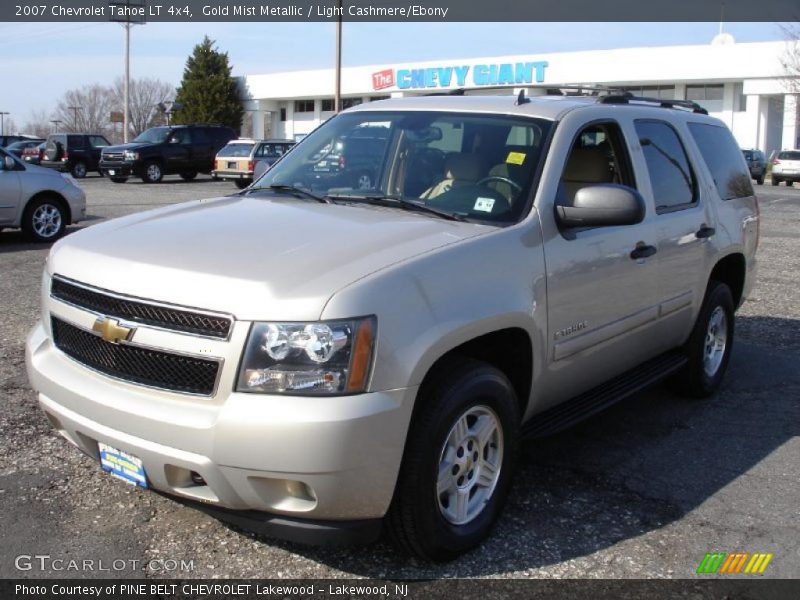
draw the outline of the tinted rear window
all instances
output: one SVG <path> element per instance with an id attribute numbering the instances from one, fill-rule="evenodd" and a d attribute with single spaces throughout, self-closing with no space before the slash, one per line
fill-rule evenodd
<path id="1" fill-rule="evenodd" d="M 777 158 L 785 160 L 800 160 L 800 152 L 796 151 L 785 151 L 779 153 Z"/>
<path id="2" fill-rule="evenodd" d="M 731 133 L 726 127 L 699 123 L 688 123 L 689 129 L 713 178 L 720 197 L 725 200 L 741 197 L 747 197 L 754 195 L 750 174 L 743 160 L 742 155 Z"/>
<path id="3" fill-rule="evenodd" d="M 254 145 L 251 143 L 238 143 L 236 144 L 230 144 L 226 146 L 219 151 L 218 156 L 225 157 L 249 157 Z"/>

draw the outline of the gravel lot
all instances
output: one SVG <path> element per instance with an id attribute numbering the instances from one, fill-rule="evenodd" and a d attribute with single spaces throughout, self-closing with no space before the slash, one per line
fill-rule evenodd
<path id="1" fill-rule="evenodd" d="M 506 510 L 490 540 L 478 550 L 448 565 L 427 565 L 400 555 L 386 543 L 339 549 L 319 549 L 254 538 L 159 495 L 131 488 L 103 474 L 97 465 L 55 434 L 38 409 L 24 372 L 24 338 L 37 318 L 40 274 L 48 248 L 29 244 L 15 230 L 0 233 L 0 482 L 0 577 L 112 576 L 275 577 L 488 577 L 573 578 L 692 577 L 706 551 L 774 552 L 766 577 L 800 578 L 800 285 L 800 189 L 759 186 L 762 214 L 759 278 L 753 297 L 738 313 L 736 349 L 721 393 L 705 402 L 687 401 L 659 388 L 623 403 L 569 431 L 525 447 L 523 464 Z M 235 192 L 234 185 L 203 179 L 188 184 L 170 176 L 162 185 L 144 185 L 135 180 L 120 186 L 95 176 L 81 182 L 87 191 L 90 220 L 80 226 L 159 205 Z M 124 568 L 107 572 L 66 572 L 48 568 L 19 572 L 14 565 L 16 555 L 48 554 L 53 558 L 125 561 Z M 163 559 L 192 561 L 193 571 L 166 573 Z"/>

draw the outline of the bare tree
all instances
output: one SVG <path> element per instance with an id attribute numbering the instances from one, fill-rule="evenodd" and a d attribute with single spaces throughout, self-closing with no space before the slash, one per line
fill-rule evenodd
<path id="1" fill-rule="evenodd" d="M 794 24 L 783 27 L 784 33 L 787 41 L 786 48 L 781 58 L 781 65 L 783 69 L 785 82 L 789 93 L 800 94 L 800 25 Z"/>
<path id="2" fill-rule="evenodd" d="M 164 116 L 158 108 L 158 104 L 174 98 L 175 90 L 172 85 L 154 78 L 131 79 L 129 90 L 129 133 L 134 137 L 150 127 L 164 123 Z M 120 77 L 115 82 L 113 90 L 115 110 L 123 111 L 123 81 Z"/>
<path id="3" fill-rule="evenodd" d="M 51 131 L 53 126 L 51 122 L 51 118 L 47 112 L 43 110 L 34 110 L 30 113 L 30 117 L 26 122 L 24 128 L 25 132 L 41 138 L 46 138 Z"/>
<path id="4" fill-rule="evenodd" d="M 16 134 L 20 132 L 13 118 L 9 116 L 5 116 L 3 120 L 3 133 L 7 135 L 12 134 Z"/>
<path id="5" fill-rule="evenodd" d="M 110 112 L 114 104 L 112 91 L 107 87 L 95 84 L 81 88 L 67 91 L 59 102 L 55 111 L 55 119 L 65 122 L 64 129 L 68 131 L 105 134 L 110 132 Z"/>

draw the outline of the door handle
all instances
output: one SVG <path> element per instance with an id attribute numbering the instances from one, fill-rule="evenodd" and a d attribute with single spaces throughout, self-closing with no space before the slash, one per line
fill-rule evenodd
<path id="1" fill-rule="evenodd" d="M 649 257 L 655 255 L 657 251 L 656 247 L 651 245 L 647 245 L 643 242 L 639 242 L 634 249 L 630 254 L 630 258 L 636 260 Z"/>
<path id="2" fill-rule="evenodd" d="M 702 239 L 709 238 L 715 235 L 715 228 L 708 226 L 704 224 L 695 234 L 697 238 Z"/>

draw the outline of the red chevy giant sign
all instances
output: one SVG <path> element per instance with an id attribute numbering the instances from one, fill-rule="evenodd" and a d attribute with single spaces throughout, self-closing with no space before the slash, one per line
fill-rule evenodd
<path id="1" fill-rule="evenodd" d="M 392 69 L 386 69 L 372 74 L 373 86 L 373 90 L 379 90 L 391 87 L 395 85 L 394 70 Z"/>

